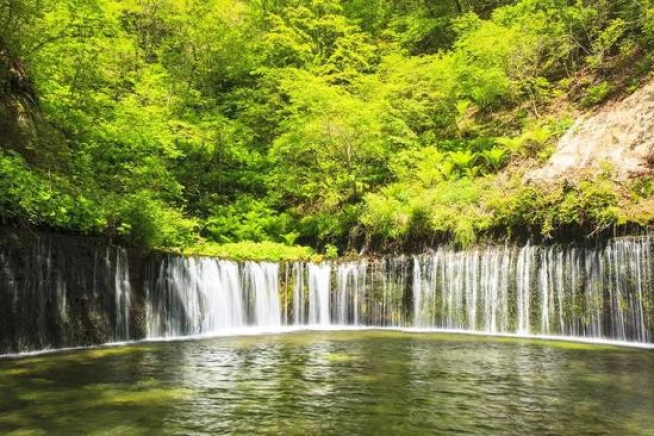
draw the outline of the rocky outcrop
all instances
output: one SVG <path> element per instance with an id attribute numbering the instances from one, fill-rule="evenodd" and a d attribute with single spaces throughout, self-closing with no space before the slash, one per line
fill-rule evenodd
<path id="1" fill-rule="evenodd" d="M 36 133 L 32 115 L 36 107 L 36 97 L 30 80 L 23 67 L 9 52 L 6 47 L 0 39 L 0 144 L 5 148 L 12 148 L 22 144 L 27 146 L 35 141 Z"/>
<path id="2" fill-rule="evenodd" d="M 623 100 L 606 105 L 596 112 L 581 117 L 560 140 L 554 153 L 545 166 L 527 174 L 526 179 L 530 181 L 556 181 L 562 179 L 574 179 L 582 172 L 604 169 L 608 166 L 616 179 L 627 180 L 654 174 L 654 80 Z"/>
<path id="3" fill-rule="evenodd" d="M 12 150 L 18 152 L 32 165 L 46 169 L 55 169 L 63 162 L 67 161 L 64 154 L 68 152 L 64 136 L 60 131 L 49 124 L 40 109 L 37 94 L 30 76 L 27 72 L 24 64 L 10 52 L 6 45 L 0 38 L 0 150 Z"/>

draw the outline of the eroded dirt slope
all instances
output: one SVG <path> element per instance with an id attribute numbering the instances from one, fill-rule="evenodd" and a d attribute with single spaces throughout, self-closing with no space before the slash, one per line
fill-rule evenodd
<path id="1" fill-rule="evenodd" d="M 527 180 L 550 182 L 569 177 L 573 179 L 583 170 L 586 174 L 589 169 L 604 169 L 608 165 L 617 179 L 632 179 L 654 174 L 654 80 L 650 82 L 625 99 L 605 105 L 597 111 L 580 117 L 570 130 L 561 138 L 554 153 L 544 167 L 533 171 L 526 175 Z"/>

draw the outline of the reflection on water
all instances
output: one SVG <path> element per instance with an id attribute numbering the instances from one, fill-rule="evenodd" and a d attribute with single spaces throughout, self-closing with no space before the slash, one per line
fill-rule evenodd
<path id="1" fill-rule="evenodd" d="M 0 362 L 0 433 L 43 434 L 306 434 L 461 434 L 654 435 L 654 353 L 647 351 L 536 341 L 381 331 L 350 331 L 346 332 L 319 332 L 164 343 L 76 352 Z"/>

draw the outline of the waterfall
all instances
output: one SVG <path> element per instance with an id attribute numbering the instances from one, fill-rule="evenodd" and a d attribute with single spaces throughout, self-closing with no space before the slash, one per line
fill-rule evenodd
<path id="1" fill-rule="evenodd" d="M 249 291 L 245 294 L 250 294 L 253 301 L 254 309 L 254 315 L 253 324 L 257 326 L 273 327 L 281 325 L 281 318 L 278 275 L 279 265 L 271 263 L 263 263 L 247 262 L 244 266 L 244 272 L 247 280 Z"/>
<path id="2" fill-rule="evenodd" d="M 132 293 L 127 256 L 124 249 L 118 249 L 116 253 L 114 281 L 115 291 L 115 327 L 115 334 L 114 338 L 116 341 L 127 340 L 130 338 L 130 323 L 131 295 Z M 65 306 L 65 301 L 60 296 L 60 300 L 63 300 Z M 108 252 L 108 258 L 110 257 Z"/>
<path id="3" fill-rule="evenodd" d="M 237 263 L 207 258 L 186 258 L 171 256 L 160 263 L 154 279 L 146 288 L 147 337 L 168 337 L 214 333 L 224 329 L 243 327 L 246 323 L 246 316 L 241 277 Z"/>
<path id="4" fill-rule="evenodd" d="M 330 311 L 331 263 L 323 263 L 318 265 L 314 264 L 308 264 L 307 268 L 309 280 L 309 323 L 313 325 L 330 325 Z"/>
<path id="5" fill-rule="evenodd" d="M 185 257 L 174 255 L 153 255 L 145 259 L 97 240 L 56 235 L 24 236 L 18 241 L 0 235 L 0 353 L 5 353 L 139 339 L 228 334 L 251 328 L 261 331 L 276 331 L 285 326 L 321 328 L 340 326 L 432 329 L 483 332 L 494 334 L 548 335 L 654 343 L 654 237 L 623 238 L 583 245 L 522 246 L 494 246 L 458 251 L 442 247 L 426 254 L 346 261 L 273 263 L 259 262 L 236 262 L 207 257 Z"/>
<path id="6" fill-rule="evenodd" d="M 306 322 L 305 309 L 305 297 L 304 290 L 305 286 L 304 277 L 304 265 L 298 261 L 292 264 L 292 274 L 294 278 L 293 283 L 293 324 L 297 325 L 301 325 Z"/>
<path id="7" fill-rule="evenodd" d="M 534 253 L 534 249 L 528 245 L 521 249 L 518 255 L 516 281 L 517 303 L 517 311 L 518 315 L 516 332 L 519 334 L 530 334 L 530 297 L 532 285 L 530 278 L 531 266 L 533 262 Z"/>
<path id="8" fill-rule="evenodd" d="M 500 333 L 555 335 L 614 339 L 624 341 L 648 342 L 652 340 L 652 309 L 654 298 L 652 239 L 645 237 L 610 241 L 603 247 L 553 246 L 549 247 L 493 248 L 460 252 L 438 250 L 435 254 L 413 258 L 413 314 L 415 326 Z"/>
<path id="9" fill-rule="evenodd" d="M 365 297 L 365 293 L 368 265 L 367 261 L 354 262 L 342 263 L 337 266 L 336 280 L 337 284 L 337 289 L 334 295 L 334 323 L 341 325 L 360 325 L 362 314 L 366 311 Z"/>

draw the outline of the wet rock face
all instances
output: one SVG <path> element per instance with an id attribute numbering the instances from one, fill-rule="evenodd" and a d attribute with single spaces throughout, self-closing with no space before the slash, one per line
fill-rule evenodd
<path id="1" fill-rule="evenodd" d="M 110 245 L 101 240 L 58 235 L 15 232 L 0 230 L 0 354 L 46 349 L 90 345 L 128 339 L 129 327 L 124 325 L 125 311 L 130 309 L 117 296 L 117 278 L 124 279 L 128 273 L 117 269 L 124 267 L 119 256 L 124 256 L 124 250 Z"/>
<path id="2" fill-rule="evenodd" d="M 617 179 L 626 180 L 654 174 L 654 80 L 624 100 L 604 106 L 598 112 L 581 117 L 569 131 L 561 138 L 555 152 L 545 166 L 526 175 L 526 180 L 541 181 L 555 181 L 565 178 L 574 178 L 582 170 L 603 169 L 608 165 Z"/>

